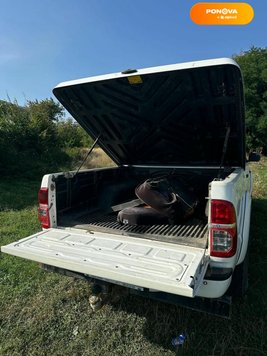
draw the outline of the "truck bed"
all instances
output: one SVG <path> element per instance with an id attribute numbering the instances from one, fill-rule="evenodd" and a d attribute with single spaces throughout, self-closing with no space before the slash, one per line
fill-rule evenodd
<path id="1" fill-rule="evenodd" d="M 83 211 L 79 213 L 68 213 L 61 222 L 61 227 L 69 227 L 91 231 L 95 231 L 129 236 L 161 241 L 175 243 L 189 246 L 205 248 L 207 243 L 208 224 L 200 219 L 193 218 L 181 224 L 171 225 L 145 225 L 141 226 L 123 225 L 117 222 L 117 212 L 105 212 L 101 211 L 92 213 Z"/>
<path id="2" fill-rule="evenodd" d="M 205 211 L 207 201 L 209 181 L 210 183 L 218 173 L 218 169 L 193 168 L 176 169 L 172 168 L 153 168 L 118 167 L 114 168 L 102 169 L 81 172 L 73 178 L 69 178 L 63 175 L 56 176 L 54 180 L 56 187 L 57 226 L 67 228 L 74 228 L 94 232 L 101 232 L 173 243 L 195 247 L 205 248 L 207 244 L 208 224 L 207 217 Z M 177 179 L 187 183 L 189 187 L 192 187 L 200 202 L 194 215 L 188 220 L 184 221 L 179 225 L 160 225 L 140 226 L 122 225 L 117 222 L 117 217 L 118 211 L 122 209 L 137 198 L 134 192 L 136 186 L 151 176 L 159 175 L 160 172 L 162 175 L 171 174 L 177 176 Z"/>

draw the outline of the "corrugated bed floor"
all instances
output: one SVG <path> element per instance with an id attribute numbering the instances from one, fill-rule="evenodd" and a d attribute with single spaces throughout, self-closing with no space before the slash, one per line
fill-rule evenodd
<path id="1" fill-rule="evenodd" d="M 162 241 L 167 241 L 173 243 L 182 244 L 190 246 L 201 247 L 205 248 L 207 243 L 208 224 L 199 219 L 194 218 L 182 224 L 176 225 L 144 225 L 140 226 L 124 225 L 117 222 L 117 213 L 99 213 L 94 215 L 87 213 L 73 219 L 71 225 L 69 218 L 67 224 L 67 216 L 65 219 L 65 225 L 87 230 L 92 231 L 98 231 L 110 233 L 157 240 Z"/>

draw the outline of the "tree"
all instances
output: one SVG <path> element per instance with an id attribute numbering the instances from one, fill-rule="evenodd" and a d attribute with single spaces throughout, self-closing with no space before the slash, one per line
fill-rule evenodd
<path id="1" fill-rule="evenodd" d="M 60 104 L 53 101 L 53 99 L 46 99 L 39 101 L 30 101 L 24 106 L 19 106 L 17 102 L 13 102 L 0 101 L 0 170 L 1 174 L 9 175 L 14 174 L 22 174 L 27 171 L 33 176 L 34 172 L 39 173 L 43 173 L 49 169 L 57 169 L 62 162 L 66 163 L 69 159 L 60 146 L 57 127 L 59 119 L 63 117 L 64 113 L 64 109 Z"/>
<path id="2" fill-rule="evenodd" d="M 251 49 L 233 57 L 239 65 L 243 74 L 244 84 L 244 89 L 246 108 L 247 145 L 248 150 L 258 149 L 263 149 L 263 151 L 267 152 L 267 48 L 262 48 L 252 47 Z"/>
<path id="3" fill-rule="evenodd" d="M 17 152 L 24 151 L 26 144 L 26 138 L 29 132 L 28 127 L 28 117 L 25 108 L 21 107 L 15 102 L 13 103 L 0 100 L 0 170 L 5 171 L 6 167 L 16 164 L 17 158 Z"/>
<path id="4" fill-rule="evenodd" d="M 57 129 L 57 123 L 64 115 L 64 110 L 62 106 L 54 101 L 51 97 L 50 99 L 30 101 L 27 102 L 26 108 L 28 113 L 29 119 L 29 124 L 30 132 L 28 136 L 28 140 L 30 140 L 32 147 L 34 147 L 37 152 L 41 154 L 46 154 L 50 152 L 52 147 L 54 148 L 59 146 L 59 143 Z"/>
<path id="5" fill-rule="evenodd" d="M 82 145 L 82 136 L 80 130 L 79 132 L 79 127 L 76 122 L 75 124 L 71 118 L 70 118 L 65 121 L 62 121 L 58 123 L 57 127 L 60 144 L 63 147 L 70 148 L 77 147 L 81 147 Z"/>

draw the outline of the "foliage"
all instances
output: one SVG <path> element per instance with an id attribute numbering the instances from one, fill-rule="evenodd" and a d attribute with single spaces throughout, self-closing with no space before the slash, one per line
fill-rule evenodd
<path id="1" fill-rule="evenodd" d="M 267 153 L 267 48 L 262 48 L 252 47 L 251 49 L 233 57 L 235 59 L 241 68 L 244 80 L 244 88 L 246 107 L 247 144 L 248 150 L 257 149 L 262 149 Z"/>
<path id="2" fill-rule="evenodd" d="M 61 105 L 50 98 L 50 99 L 30 101 L 24 106 L 20 106 L 15 102 L 0 101 L 0 173 L 3 175 L 21 174 L 25 176 L 26 172 L 32 177 L 36 174 L 42 174 L 47 173 L 47 170 L 57 170 L 65 167 L 70 166 L 72 158 L 66 152 L 66 148 L 91 146 L 92 140 L 81 127 L 74 123 L 72 119 L 64 120 L 64 109 Z"/>
<path id="3" fill-rule="evenodd" d="M 91 137 L 75 122 L 70 118 L 68 120 L 59 122 L 57 126 L 60 143 L 61 146 L 66 148 L 81 147 L 89 147 L 92 145 L 93 141 Z"/>
<path id="4" fill-rule="evenodd" d="M 33 102 L 29 101 L 26 108 L 28 114 L 30 135 L 32 145 L 39 154 L 46 154 L 50 152 L 51 148 L 59 145 L 57 137 L 57 128 L 55 123 L 63 116 L 63 108 L 57 103 L 55 103 L 52 99 L 49 99 L 38 102 L 37 100 Z"/>

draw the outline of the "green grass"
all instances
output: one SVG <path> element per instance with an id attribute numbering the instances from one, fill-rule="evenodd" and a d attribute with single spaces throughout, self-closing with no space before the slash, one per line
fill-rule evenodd
<path id="1" fill-rule="evenodd" d="M 267 347 L 266 322 L 266 305 L 267 285 L 266 281 L 267 231 L 267 160 L 263 159 L 260 163 L 252 164 L 255 180 L 251 233 L 250 268 L 249 273 L 250 287 L 245 300 L 239 300 L 234 304 L 232 319 L 228 320 L 174 306 L 137 297 L 122 295 L 119 300 L 110 300 L 96 313 L 92 312 L 87 299 L 91 291 L 91 285 L 83 281 L 42 271 L 36 263 L 2 254 L 0 261 L 0 355 L 156 355 L 265 355 Z M 37 192 L 40 181 L 24 181 L 6 180 L 0 183 L 0 230 L 1 246 L 36 232 L 40 229 L 36 213 Z M 187 337 L 184 347 L 176 352 L 171 345 L 171 339 L 181 332 L 185 332 Z"/>

